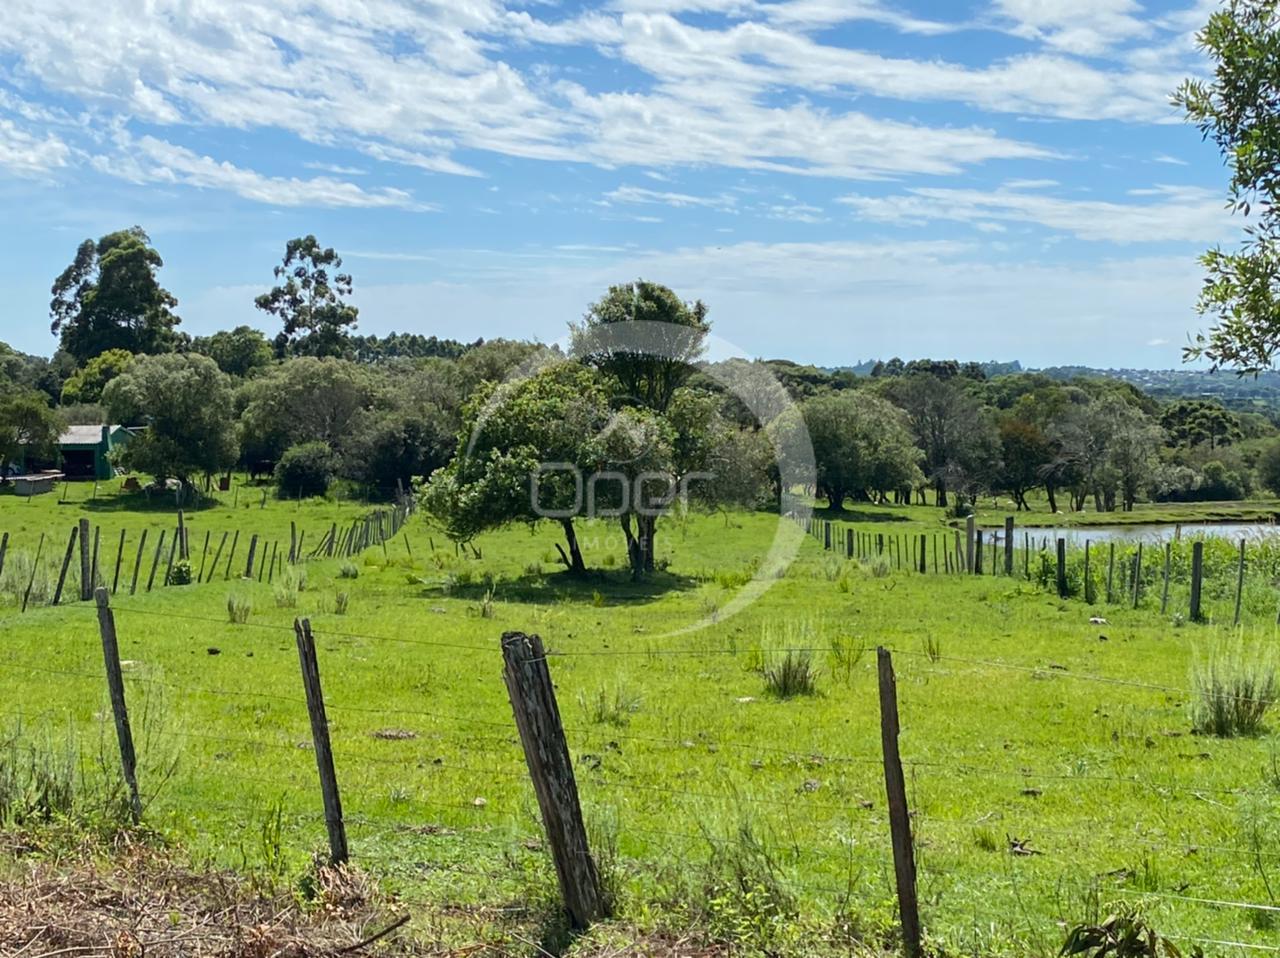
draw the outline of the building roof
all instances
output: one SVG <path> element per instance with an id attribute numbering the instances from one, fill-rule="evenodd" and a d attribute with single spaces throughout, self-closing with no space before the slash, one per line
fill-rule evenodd
<path id="1" fill-rule="evenodd" d="M 59 445 L 95 445 L 101 442 L 103 437 L 103 427 L 99 425 L 71 425 L 63 432 L 59 439 Z"/>

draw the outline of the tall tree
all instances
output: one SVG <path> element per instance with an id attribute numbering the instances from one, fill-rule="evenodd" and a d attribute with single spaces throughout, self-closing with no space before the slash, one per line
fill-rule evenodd
<path id="1" fill-rule="evenodd" d="M 1246 374 L 1270 368 L 1280 343 L 1280 75 L 1280 0 L 1226 0 L 1197 35 L 1198 44 L 1214 65 L 1214 76 L 1209 80 L 1189 79 L 1175 92 L 1175 101 L 1206 138 L 1213 140 L 1223 153 L 1231 173 L 1228 189 L 1232 207 L 1249 219 L 1243 242 L 1235 253 L 1214 247 L 1201 257 L 1207 276 L 1197 305 L 1201 313 L 1214 314 L 1216 322 L 1207 335 L 1200 333 L 1186 352 L 1190 358 L 1207 358 L 1215 369 L 1228 366 Z"/>
<path id="2" fill-rule="evenodd" d="M 288 240 L 282 263 L 274 268 L 274 275 L 281 283 L 255 299 L 256 307 L 282 320 L 283 330 L 275 339 L 276 355 L 343 356 L 350 350 L 349 331 L 355 327 L 359 310 L 344 300 L 353 292 L 353 280 L 351 274 L 340 272 L 343 260 L 334 249 L 321 247 L 315 235 Z"/>
<path id="3" fill-rule="evenodd" d="M 573 355 L 614 378 L 619 386 L 619 398 L 627 404 L 642 406 L 660 414 L 666 411 L 678 389 L 694 371 L 694 363 L 702 357 L 710 328 L 706 306 L 700 301 L 685 303 L 667 286 L 640 280 L 633 283 L 612 286 L 603 298 L 590 306 L 581 323 L 570 326 Z M 624 324 L 645 324 L 628 329 Z"/>
<path id="4" fill-rule="evenodd" d="M 114 422 L 147 426 L 143 432 L 119 448 L 119 462 L 123 466 L 147 473 L 158 479 L 177 478 L 187 485 L 196 475 L 207 478 L 232 466 L 239 455 L 237 427 L 233 415 L 230 381 L 210 358 L 194 354 L 172 354 L 163 356 L 139 357 L 129 369 L 108 383 L 101 398 Z"/>
<path id="5" fill-rule="evenodd" d="M 109 349 L 122 349 L 132 353 L 154 354 L 173 350 L 177 337 L 174 329 L 181 321 L 173 312 L 178 300 L 159 284 L 156 273 L 164 263 L 143 229 L 137 226 L 108 234 L 96 241 L 87 238 L 80 246 L 74 260 L 53 283 L 50 307 L 51 331 L 60 337 L 61 347 L 81 364 Z"/>

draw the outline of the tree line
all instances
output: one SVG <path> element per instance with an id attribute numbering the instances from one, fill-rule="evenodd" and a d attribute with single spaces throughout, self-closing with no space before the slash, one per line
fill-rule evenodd
<path id="1" fill-rule="evenodd" d="M 274 276 L 278 284 L 255 301 L 282 326 L 273 339 L 246 325 L 193 339 L 177 332 L 176 299 L 159 284 L 160 257 L 141 228 L 82 243 L 72 264 L 54 281 L 50 315 L 61 348 L 48 360 L 0 348 L 0 469 L 51 455 L 67 422 L 114 423 L 145 427 L 116 453 L 121 467 L 195 485 L 239 466 L 273 480 L 282 496 L 318 495 L 343 482 L 386 493 L 419 483 L 426 506 L 460 540 L 505 523 L 560 517 L 566 566 L 584 568 L 571 517 L 583 494 L 581 475 L 608 472 L 615 480 L 590 486 L 594 508 L 619 519 L 636 572 L 653 571 L 657 517 L 675 505 L 644 485 L 659 475 L 681 490 L 679 506 L 755 508 L 780 501 L 786 439 L 803 431 L 813 444 L 815 493 L 837 511 L 850 502 L 927 502 L 963 515 L 985 494 L 1005 494 L 1021 509 L 1131 510 L 1138 501 L 1236 500 L 1266 489 L 1280 493 L 1280 439 L 1271 420 L 1197 397 L 1160 402 L 1128 382 L 1082 375 L 1070 380 L 1023 370 L 990 375 L 991 366 L 931 359 L 878 362 L 864 375 L 776 360 L 701 362 L 710 324 L 705 304 L 685 302 L 664 285 L 642 281 L 611 287 L 571 329 L 568 353 L 531 342 L 500 340 L 464 343 L 413 334 L 356 336 L 351 278 L 337 253 L 308 237 L 290 241 Z M 658 357 L 599 345 L 593 333 L 637 318 L 678 332 L 675 351 Z M 753 402 L 749 390 L 772 388 L 793 402 Z M 546 462 L 574 467 L 540 477 L 532 498 L 529 480 Z"/>

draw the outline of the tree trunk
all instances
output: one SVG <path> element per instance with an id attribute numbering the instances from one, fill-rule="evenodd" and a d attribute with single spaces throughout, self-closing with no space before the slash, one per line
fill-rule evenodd
<path id="1" fill-rule="evenodd" d="M 567 569 L 574 575 L 584 575 L 586 571 L 585 565 L 573 525 L 572 518 L 561 518 L 561 522 L 569 551 L 566 559 L 563 550 L 561 550 L 562 558 L 565 558 Z"/>
<path id="2" fill-rule="evenodd" d="M 1050 512 L 1056 514 L 1057 510 L 1056 501 L 1056 488 L 1054 484 L 1046 482 L 1045 486 Z"/>
<path id="3" fill-rule="evenodd" d="M 935 483 L 936 495 L 936 506 L 944 508 L 948 506 L 948 501 L 946 487 L 943 481 L 939 480 Z"/>

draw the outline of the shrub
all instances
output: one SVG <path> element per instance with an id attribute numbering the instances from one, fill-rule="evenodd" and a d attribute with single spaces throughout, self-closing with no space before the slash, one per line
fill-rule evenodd
<path id="1" fill-rule="evenodd" d="M 194 575 L 190 561 L 184 559 L 176 562 L 166 575 L 166 585 L 172 586 L 177 585 L 190 585 L 194 580 Z"/>
<path id="2" fill-rule="evenodd" d="M 779 698 L 786 699 L 801 695 L 812 695 L 816 693 L 816 670 L 813 664 L 811 655 L 808 651 L 788 650 L 774 657 L 764 665 L 763 672 L 767 692 Z"/>
<path id="3" fill-rule="evenodd" d="M 228 595 L 227 602 L 229 621 L 233 624 L 243 624 L 247 622 L 252 612 L 252 602 L 247 596 L 233 594 Z"/>
<path id="4" fill-rule="evenodd" d="M 1225 737 L 1256 734 L 1261 728 L 1264 715 L 1275 700 L 1277 692 L 1275 664 L 1260 656 L 1248 660 L 1240 650 L 1228 653 L 1215 653 L 1208 662 L 1197 667 L 1193 675 L 1192 726 L 1197 733 Z"/>
<path id="5" fill-rule="evenodd" d="M 285 451 L 276 466 L 274 475 L 279 497 L 284 498 L 295 496 L 315 496 L 324 494 L 333 480 L 336 469 L 336 456 L 326 443 L 315 441 L 298 444 Z"/>
<path id="6" fill-rule="evenodd" d="M 1143 918 L 1130 908 L 1115 912 L 1099 924 L 1080 924 L 1071 929 L 1059 953 L 1060 957 L 1081 955 L 1087 958 L 1180 958 L 1182 952 L 1170 939 L 1160 934 Z M 1193 956 L 1203 956 L 1203 950 L 1196 946 L 1189 952 Z"/>

